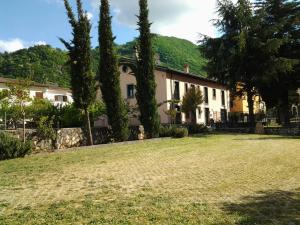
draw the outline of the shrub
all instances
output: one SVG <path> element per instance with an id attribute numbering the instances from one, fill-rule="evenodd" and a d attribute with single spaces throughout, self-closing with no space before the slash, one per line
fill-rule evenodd
<path id="1" fill-rule="evenodd" d="M 9 135 L 2 132 L 0 132 L 0 160 L 4 160 L 16 158 L 21 157 L 23 157 L 31 152 L 32 148 L 31 143 L 29 142 L 24 143 L 21 141 Z"/>
<path id="2" fill-rule="evenodd" d="M 172 126 L 161 126 L 159 136 L 162 137 L 167 137 L 182 138 L 188 136 L 189 133 L 187 128 Z"/>
<path id="3" fill-rule="evenodd" d="M 185 127 L 188 129 L 189 134 L 198 134 L 208 132 L 208 128 L 204 125 L 200 124 L 189 124 Z"/>
<path id="4" fill-rule="evenodd" d="M 173 128 L 172 126 L 162 126 L 160 127 L 159 136 L 162 137 L 170 137 L 172 136 L 172 132 Z"/>
<path id="5" fill-rule="evenodd" d="M 172 137 L 177 138 L 182 138 L 187 137 L 189 133 L 187 128 L 174 128 L 172 133 Z"/>

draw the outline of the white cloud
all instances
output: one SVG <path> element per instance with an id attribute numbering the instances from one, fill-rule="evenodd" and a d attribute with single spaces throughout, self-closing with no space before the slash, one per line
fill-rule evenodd
<path id="1" fill-rule="evenodd" d="M 24 43 L 22 40 L 18 39 L 13 39 L 11 40 L 0 40 L 0 52 L 13 52 L 23 48 L 25 48 Z"/>
<path id="2" fill-rule="evenodd" d="M 90 12 L 86 12 L 87 17 L 90 21 L 93 17 L 93 14 Z"/>
<path id="3" fill-rule="evenodd" d="M 13 52 L 22 49 L 27 48 L 31 46 L 42 45 L 46 45 L 46 42 L 44 41 L 30 42 L 26 42 L 18 38 L 14 38 L 16 39 L 6 40 L 0 40 L 0 52 Z"/>
<path id="4" fill-rule="evenodd" d="M 46 45 L 48 44 L 44 41 L 36 41 L 38 42 L 34 42 L 33 45 L 36 46 L 42 45 Z"/>
<path id="5" fill-rule="evenodd" d="M 212 36 L 216 36 L 217 32 L 213 26 L 211 20 L 216 18 L 216 0 L 149 0 L 150 18 L 151 22 L 153 22 L 152 28 L 152 32 L 158 33 L 163 35 L 174 36 L 187 39 L 191 41 L 196 42 L 199 38 L 199 33 Z M 112 10 L 115 16 L 116 21 L 121 24 L 132 27 L 136 27 L 137 17 L 134 16 L 138 14 L 138 0 L 111 0 Z M 94 8 L 94 9 L 98 9 L 100 0 L 89 0 Z"/>

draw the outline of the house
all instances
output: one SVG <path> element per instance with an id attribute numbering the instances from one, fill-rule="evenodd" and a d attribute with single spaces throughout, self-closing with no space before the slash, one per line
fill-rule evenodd
<path id="1" fill-rule="evenodd" d="M 70 89 L 59 87 L 55 85 L 46 84 L 42 84 L 34 82 L 33 81 L 30 87 L 29 94 L 30 94 L 30 98 L 35 99 L 35 98 L 40 99 L 47 99 L 55 105 L 60 105 L 64 106 L 65 105 L 73 102 L 72 93 Z M 7 89 L 8 89 L 8 85 L 12 85 L 17 84 L 22 81 L 19 81 L 21 80 L 6 78 L 0 77 L 0 91 Z"/>
<path id="2" fill-rule="evenodd" d="M 184 66 L 184 71 L 177 70 L 162 66 L 156 66 L 154 72 L 156 84 L 156 98 L 158 105 L 159 103 L 158 111 L 160 118 L 162 124 L 168 124 L 174 122 L 178 124 L 191 122 L 191 116 L 181 112 L 181 104 L 180 102 L 189 88 L 198 88 L 201 90 L 204 100 L 204 104 L 200 105 L 196 112 L 196 119 L 198 124 L 209 124 L 212 119 L 216 122 L 221 121 L 225 122 L 227 119 L 228 113 L 230 109 L 230 94 L 228 88 L 214 80 L 212 80 L 202 76 L 190 73 L 188 64 Z M 120 80 L 122 96 L 123 96 L 131 107 L 137 108 L 137 102 L 135 97 L 136 87 L 136 78 L 126 60 L 120 62 Z M 137 115 L 130 115 L 130 125 L 137 125 L 140 123 Z M 166 112 L 172 108 L 178 111 L 175 121 Z M 180 100 L 175 105 L 171 101 L 173 100 Z"/>
<path id="3" fill-rule="evenodd" d="M 297 104 L 293 104 L 291 108 L 292 116 L 293 117 L 295 118 L 300 117 L 300 104 L 296 105 Z M 300 87 L 297 91 L 297 92 L 299 96 L 299 103 L 300 101 Z"/>
<path id="4" fill-rule="evenodd" d="M 249 111 L 247 95 L 245 92 L 242 96 L 231 96 L 230 105 L 230 110 L 231 114 L 230 116 L 236 118 L 231 118 L 231 119 L 236 121 L 237 122 L 247 122 L 248 120 Z M 257 115 L 266 113 L 266 105 L 264 101 L 262 99 L 260 95 L 255 95 L 253 98 L 254 104 L 253 102 L 253 106 L 254 114 Z M 237 87 L 238 91 L 239 87 Z"/>

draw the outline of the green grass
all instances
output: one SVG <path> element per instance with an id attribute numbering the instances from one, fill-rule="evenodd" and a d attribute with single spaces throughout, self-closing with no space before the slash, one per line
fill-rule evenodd
<path id="1" fill-rule="evenodd" d="M 193 137 L 182 139 L 169 139 L 126 145 L 112 145 L 97 149 L 30 156 L 26 158 L 0 162 L 0 224 L 20 224 L 24 225 L 55 224 L 164 224 L 241 225 L 300 225 L 300 139 L 275 136 L 241 135 L 219 135 Z"/>

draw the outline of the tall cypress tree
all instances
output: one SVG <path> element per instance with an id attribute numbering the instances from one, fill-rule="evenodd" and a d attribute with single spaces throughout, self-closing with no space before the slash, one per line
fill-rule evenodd
<path id="1" fill-rule="evenodd" d="M 160 120 L 157 112 L 156 91 L 156 86 L 154 72 L 154 55 L 152 47 L 152 38 L 150 30 L 151 25 L 148 18 L 149 11 L 148 8 L 147 0 L 139 0 L 140 12 L 138 17 L 139 21 L 138 23 L 140 34 L 138 41 L 138 47 L 137 68 L 136 74 L 137 86 L 137 92 L 136 96 L 139 107 L 140 113 L 140 120 L 144 127 L 146 133 L 149 138 L 157 137 L 159 133 Z"/>
<path id="2" fill-rule="evenodd" d="M 99 72 L 100 86 L 103 99 L 106 104 L 108 119 L 113 131 L 113 135 L 116 141 L 124 141 L 128 139 L 128 123 L 127 112 L 126 107 L 124 101 L 121 96 L 120 81 L 120 73 L 118 67 L 118 62 L 116 54 L 114 47 L 114 38 L 112 33 L 111 24 L 111 19 L 108 0 L 101 0 L 100 12 L 99 31 L 100 60 L 99 65 Z"/>
<path id="3" fill-rule="evenodd" d="M 64 0 L 65 7 L 69 18 L 69 23 L 71 24 L 73 31 L 73 38 L 70 43 L 62 39 L 60 39 L 69 51 L 70 62 L 71 72 L 71 87 L 75 106 L 84 112 L 86 120 L 86 124 L 88 140 L 89 144 L 93 146 L 93 139 L 91 129 L 90 117 L 89 110 L 90 106 L 95 102 L 97 86 L 96 88 L 95 76 L 92 72 L 91 55 L 91 47 L 90 36 L 91 24 L 87 16 L 86 12 L 83 11 L 82 3 L 81 0 L 77 0 L 77 18 L 76 18 L 68 1 L 69 0 Z"/>

